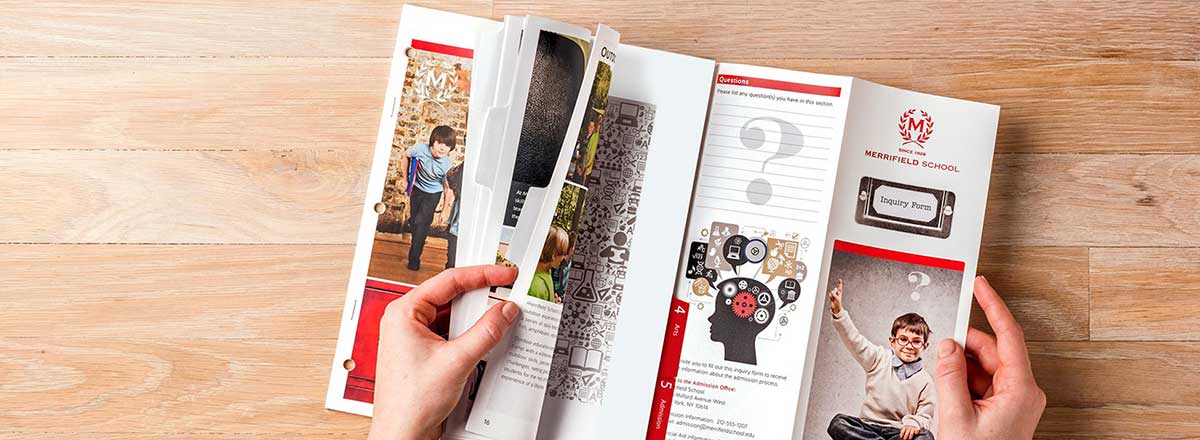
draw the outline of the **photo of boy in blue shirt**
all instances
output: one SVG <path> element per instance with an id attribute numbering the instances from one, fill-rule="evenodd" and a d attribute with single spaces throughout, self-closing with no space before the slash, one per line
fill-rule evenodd
<path id="1" fill-rule="evenodd" d="M 408 256 L 407 269 L 414 271 L 420 270 L 421 258 L 435 211 L 445 189 L 445 177 L 453 165 L 447 154 L 455 147 L 457 135 L 454 129 L 444 124 L 433 128 L 428 143 L 412 145 L 406 152 L 412 162 L 411 171 L 410 200 L 411 204 L 409 224 L 412 235 Z"/>

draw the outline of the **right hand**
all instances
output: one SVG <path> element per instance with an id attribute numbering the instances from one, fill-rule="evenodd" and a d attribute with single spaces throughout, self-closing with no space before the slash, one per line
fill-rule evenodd
<path id="1" fill-rule="evenodd" d="M 965 352 L 973 355 L 969 360 L 956 341 L 949 339 L 941 341 L 938 352 L 936 388 L 938 396 L 939 438 L 952 439 L 996 440 L 1031 439 L 1046 405 L 1046 396 L 1035 382 L 1022 330 L 999 296 L 983 277 L 977 277 L 974 286 L 974 294 L 996 335 L 994 336 L 973 328 L 969 329 Z"/>
<path id="2" fill-rule="evenodd" d="M 841 315 L 842 307 L 843 282 L 840 278 L 836 288 L 830 290 L 828 294 L 832 315 Z"/>

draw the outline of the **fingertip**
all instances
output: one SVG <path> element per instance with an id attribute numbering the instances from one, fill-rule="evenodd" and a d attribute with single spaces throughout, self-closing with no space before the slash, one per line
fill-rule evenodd
<path id="1" fill-rule="evenodd" d="M 948 356 L 953 355 L 960 347 L 958 343 L 952 339 L 943 339 L 939 344 L 938 352 L 939 358 L 944 358 Z"/>
<path id="2" fill-rule="evenodd" d="M 508 323 L 512 323 L 515 319 L 519 313 L 520 309 L 518 305 L 511 301 L 504 301 L 504 303 L 501 307 L 501 313 Z"/>

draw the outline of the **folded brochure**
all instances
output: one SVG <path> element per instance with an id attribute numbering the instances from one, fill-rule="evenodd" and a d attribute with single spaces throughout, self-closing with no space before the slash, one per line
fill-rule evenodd
<path id="1" fill-rule="evenodd" d="M 445 438 L 815 438 L 865 425 L 891 430 L 906 425 L 936 433 L 936 396 L 930 381 L 937 357 L 928 354 L 929 341 L 949 337 L 964 341 L 983 221 L 999 107 L 901 90 L 854 78 L 724 63 L 618 43 L 616 32 L 602 25 L 595 32 L 535 17 L 508 17 L 499 22 L 405 5 L 402 15 L 326 402 L 328 408 L 369 416 L 373 400 L 378 324 L 387 304 L 446 267 L 502 262 L 523 268 L 514 286 L 471 292 L 456 300 L 440 328 L 450 338 L 464 331 L 494 301 L 514 300 L 523 312 L 504 340 L 477 368 L 447 424 Z"/>

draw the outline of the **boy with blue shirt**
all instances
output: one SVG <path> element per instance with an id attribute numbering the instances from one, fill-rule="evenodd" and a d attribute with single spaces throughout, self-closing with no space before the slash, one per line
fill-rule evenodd
<path id="1" fill-rule="evenodd" d="M 420 270 L 422 254 L 435 211 L 445 188 L 445 177 L 453 165 L 448 156 L 449 152 L 455 147 L 457 135 L 452 127 L 441 125 L 432 130 L 428 143 L 412 145 L 406 152 L 413 162 L 410 192 L 410 228 L 412 235 L 409 251 L 407 269 L 415 271 Z"/>

